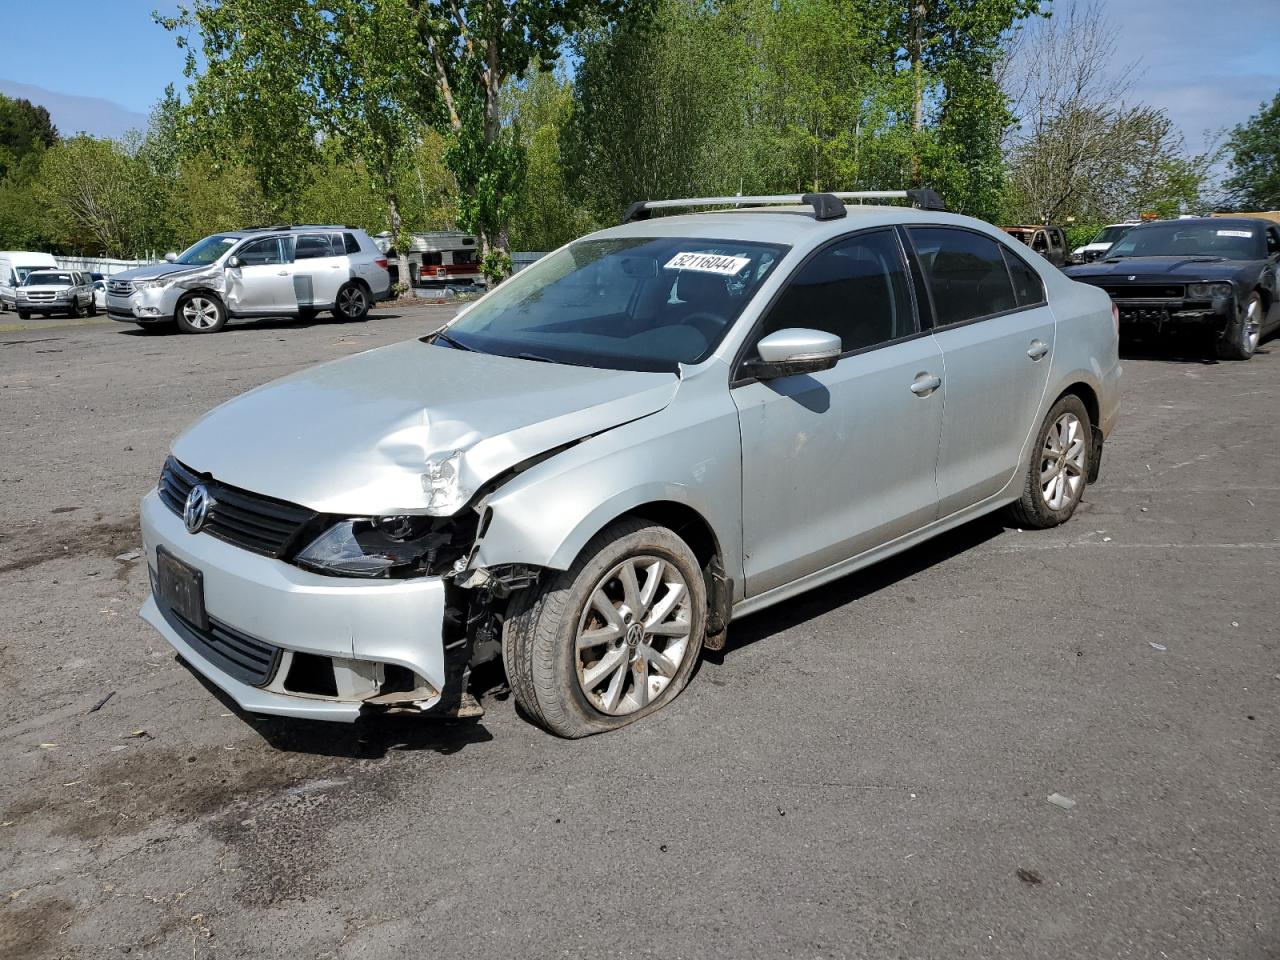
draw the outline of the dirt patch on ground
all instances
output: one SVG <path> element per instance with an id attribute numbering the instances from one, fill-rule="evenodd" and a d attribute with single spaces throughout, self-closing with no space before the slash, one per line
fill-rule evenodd
<path id="1" fill-rule="evenodd" d="M 20 534 L 9 531 L 0 531 L 0 542 L 28 542 L 26 549 L 15 558 L 0 564 L 0 574 L 27 569 L 53 560 L 91 556 L 105 556 L 112 557 L 138 547 L 141 537 L 138 520 L 134 517 L 126 520 L 108 522 L 100 520 L 88 528 L 67 526 L 54 530 L 41 529 Z"/>
<path id="2" fill-rule="evenodd" d="M 242 748 L 202 747 L 186 751 L 149 744 L 138 745 L 100 766 L 75 787 L 53 790 L 35 786 L 31 795 L 7 807 L 3 820 L 47 819 L 54 834 L 88 841 L 139 832 L 160 818 L 177 824 L 196 821 L 219 812 L 236 801 L 246 801 L 320 777 L 340 763 L 333 758 L 280 753 L 265 744 L 249 744 Z"/>
<path id="3" fill-rule="evenodd" d="M 50 953 L 50 949 L 62 932 L 69 926 L 74 910 L 73 905 L 61 900 L 45 900 L 28 903 L 9 903 L 0 907 L 0 960 L 32 960 L 36 957 Z"/>

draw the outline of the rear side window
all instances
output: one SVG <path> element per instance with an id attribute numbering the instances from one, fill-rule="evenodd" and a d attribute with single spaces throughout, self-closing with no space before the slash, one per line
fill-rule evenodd
<path id="1" fill-rule="evenodd" d="M 360 243 L 353 233 L 343 233 L 343 237 L 345 253 L 350 254 L 355 254 L 360 252 Z"/>
<path id="2" fill-rule="evenodd" d="M 908 229 L 932 296 L 938 326 L 962 323 L 1013 309 L 1018 305 L 1001 250 L 1002 245 L 992 239 L 971 231 L 940 227 L 917 227 Z"/>
<path id="3" fill-rule="evenodd" d="M 1044 288 L 1039 274 L 1034 270 L 1014 252 L 1005 248 L 1003 252 L 1013 284 L 1016 301 L 1019 307 L 1035 305 L 1045 302 Z"/>
<path id="4" fill-rule="evenodd" d="M 891 230 L 882 230 L 858 235 L 830 246 L 807 262 L 792 279 L 764 323 L 761 336 L 792 327 L 817 329 L 840 337 L 843 352 L 855 351 L 914 333 L 916 328 L 905 263 L 896 234 Z"/>
<path id="5" fill-rule="evenodd" d="M 329 236 L 325 235 L 300 235 L 296 238 L 295 249 L 295 260 L 326 258 L 334 255 Z"/>

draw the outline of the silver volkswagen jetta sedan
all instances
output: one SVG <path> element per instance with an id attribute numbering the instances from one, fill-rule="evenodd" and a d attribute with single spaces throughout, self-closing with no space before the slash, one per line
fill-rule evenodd
<path id="1" fill-rule="evenodd" d="M 921 207 L 845 205 L 855 194 L 678 201 L 721 208 L 696 214 L 652 216 L 672 201 L 636 205 L 624 223 L 569 244 L 491 291 L 438 333 L 334 361 L 260 387 L 211 411 L 175 440 L 157 487 L 142 500 L 142 525 L 153 590 L 141 613 L 192 666 L 251 712 L 347 721 L 379 709 L 467 716 L 479 707 L 465 691 L 471 666 L 501 656 L 519 706 L 545 728 L 570 738 L 610 730 L 667 705 L 686 685 L 703 650 L 722 648 L 729 621 L 873 563 L 977 516 L 1007 506 L 1020 526 L 1045 528 L 1068 520 L 1093 478 L 1119 409 L 1117 327 L 1106 293 L 1074 282 L 990 224 L 932 209 L 926 192 Z"/>

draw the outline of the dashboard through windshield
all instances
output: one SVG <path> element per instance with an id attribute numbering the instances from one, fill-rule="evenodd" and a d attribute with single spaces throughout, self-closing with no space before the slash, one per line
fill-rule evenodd
<path id="1" fill-rule="evenodd" d="M 615 369 L 667 371 L 706 359 L 789 248 L 783 245 L 686 237 L 630 237 L 579 241 L 547 257 L 508 280 L 444 330 L 437 340 L 454 348 L 545 361 Z"/>

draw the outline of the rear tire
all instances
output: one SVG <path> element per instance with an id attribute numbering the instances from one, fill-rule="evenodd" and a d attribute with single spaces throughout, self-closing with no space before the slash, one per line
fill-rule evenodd
<path id="1" fill-rule="evenodd" d="M 336 318 L 341 321 L 353 322 L 363 320 L 367 315 L 371 306 L 369 292 L 361 283 L 349 282 L 342 287 L 338 292 L 333 313 Z"/>
<path id="2" fill-rule="evenodd" d="M 26 320 L 30 319 L 31 315 L 30 311 L 17 310 L 18 316 L 20 320 Z"/>
<path id="3" fill-rule="evenodd" d="M 1009 508 L 1012 519 L 1021 528 L 1044 529 L 1059 525 L 1071 517 L 1082 498 L 1090 471 L 1090 460 L 1093 455 L 1092 426 L 1088 411 L 1079 397 L 1069 394 L 1059 399 L 1048 412 L 1037 434 L 1025 470 L 1022 497 Z"/>
<path id="4" fill-rule="evenodd" d="M 96 299 L 90 299 L 88 306 L 88 317 L 97 317 L 98 309 Z"/>
<path id="5" fill-rule="evenodd" d="M 503 654 L 508 679 L 518 705 L 538 724 L 562 737 L 577 738 L 620 728 L 665 706 L 681 692 L 695 669 L 703 642 L 707 601 L 703 574 L 690 547 L 671 530 L 638 520 L 621 520 L 595 535 L 568 571 L 549 571 L 543 583 L 516 594 L 505 624 Z"/>
<path id="6" fill-rule="evenodd" d="M 1219 359 L 1239 361 L 1249 360 L 1256 350 L 1260 339 L 1264 312 L 1260 295 L 1255 291 L 1245 300 L 1239 316 L 1231 323 L 1223 337 L 1215 341 L 1216 353 Z"/>
<path id="7" fill-rule="evenodd" d="M 196 334 L 206 334 L 218 332 L 225 326 L 226 320 L 225 306 L 215 297 L 205 293 L 193 293 L 183 296 L 178 302 L 174 311 L 178 329 L 183 333 Z"/>

